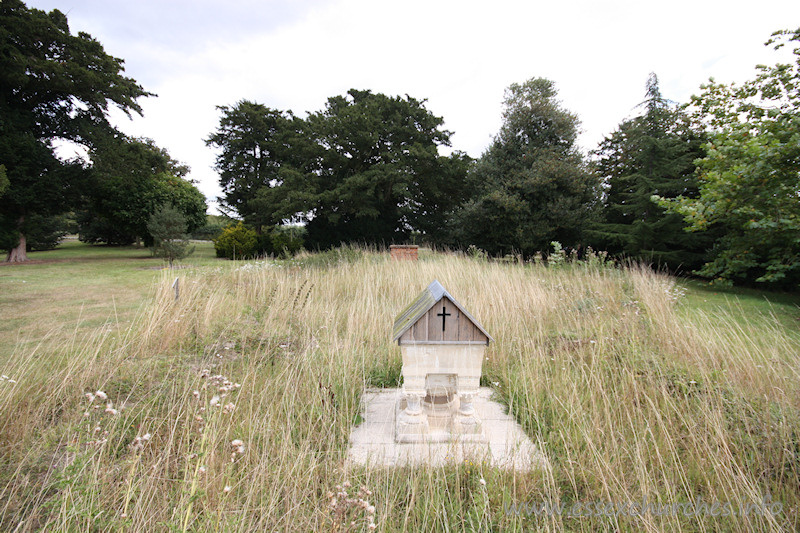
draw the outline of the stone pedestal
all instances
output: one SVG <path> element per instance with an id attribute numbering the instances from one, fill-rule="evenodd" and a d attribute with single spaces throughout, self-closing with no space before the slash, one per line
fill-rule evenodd
<path id="1" fill-rule="evenodd" d="M 473 406 L 480 420 L 485 440 L 479 440 L 465 436 L 449 441 L 398 442 L 396 438 L 397 420 L 405 406 L 403 392 L 398 389 L 367 389 L 361 399 L 362 423 L 352 428 L 346 463 L 353 466 L 366 466 L 371 468 L 414 467 L 432 466 L 437 467 L 487 464 L 494 468 L 523 472 L 549 468 L 549 464 L 542 451 L 538 449 L 509 412 L 505 406 L 491 399 L 493 393 L 491 389 L 480 388 L 474 398 Z M 458 411 L 458 398 L 454 402 L 454 408 Z"/>
<path id="2" fill-rule="evenodd" d="M 403 443 L 466 441 L 471 442 L 484 442 L 488 439 L 484 435 L 482 423 L 473 405 L 475 393 L 449 394 L 433 394 L 413 393 L 404 392 L 398 403 L 395 413 L 395 442 Z"/>
<path id="3" fill-rule="evenodd" d="M 422 407 L 422 399 L 425 393 L 411 392 L 412 393 L 404 392 L 400 408 L 397 413 L 396 428 L 396 438 L 397 442 L 421 442 L 426 440 L 429 430 L 428 418 Z"/>

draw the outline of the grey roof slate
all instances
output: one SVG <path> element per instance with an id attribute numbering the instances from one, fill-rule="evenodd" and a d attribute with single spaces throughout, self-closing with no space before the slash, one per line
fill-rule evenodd
<path id="1" fill-rule="evenodd" d="M 417 298 L 398 315 L 395 321 L 393 331 L 393 341 L 398 341 L 400 337 L 445 296 L 485 335 L 490 342 L 494 340 L 476 319 L 453 298 L 441 284 L 435 279 Z"/>

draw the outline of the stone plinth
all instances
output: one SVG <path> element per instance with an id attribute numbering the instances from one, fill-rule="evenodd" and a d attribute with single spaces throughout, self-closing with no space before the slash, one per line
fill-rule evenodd
<path id="1" fill-rule="evenodd" d="M 473 408 L 482 425 L 484 438 L 480 440 L 461 437 L 439 440 L 433 439 L 417 442 L 396 442 L 396 418 L 405 409 L 403 392 L 399 389 L 367 389 L 362 397 L 362 423 L 352 429 L 347 460 L 348 464 L 374 467 L 459 465 L 469 461 L 473 464 L 524 472 L 549 466 L 547 459 L 503 406 L 491 399 L 493 390 L 483 387 L 478 389 L 473 399 Z M 433 433 L 439 428 L 428 418 Z M 456 410 L 460 407 L 454 399 Z"/>

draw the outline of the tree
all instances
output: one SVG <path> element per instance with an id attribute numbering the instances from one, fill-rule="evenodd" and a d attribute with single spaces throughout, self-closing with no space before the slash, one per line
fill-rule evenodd
<path id="1" fill-rule="evenodd" d="M 444 225 L 446 216 L 464 197 L 464 178 L 469 159 L 459 152 L 447 157 L 439 156 L 438 147 L 448 145 L 450 133 L 441 129 L 443 121 L 428 111 L 423 102 L 410 97 L 394 97 L 352 89 L 346 95 L 329 98 L 323 111 L 313 113 L 305 120 L 255 104 L 244 102 L 231 109 L 225 108 L 220 128 L 206 142 L 223 150 L 216 160 L 228 204 L 257 229 L 288 221 L 307 222 L 307 241 L 311 247 L 329 247 L 343 242 L 386 243 L 405 241 L 414 228 L 432 238 Z"/>
<path id="2" fill-rule="evenodd" d="M 594 154 L 597 158 L 593 167 L 605 184 L 605 199 L 600 221 L 593 229 L 593 246 L 620 255 L 667 265 L 671 268 L 695 268 L 701 265 L 710 242 L 707 235 L 686 232 L 683 217 L 674 213 L 669 213 L 651 197 L 656 194 L 666 198 L 681 196 L 692 198 L 698 194 L 694 160 L 702 156 L 703 134 L 694 127 L 686 114 L 661 96 L 656 75 L 652 73 L 647 81 L 646 100 L 642 103 L 644 114 L 624 121 L 613 134 L 605 138 Z"/>
<path id="3" fill-rule="evenodd" d="M 433 224 L 424 225 L 426 218 L 453 208 L 463 196 L 463 156 L 457 153 L 450 157 L 439 156 L 438 147 L 449 146 L 450 132 L 441 129 L 443 120 L 429 112 L 423 102 L 410 97 L 395 97 L 352 89 L 346 95 L 329 98 L 325 110 L 311 115 L 308 119 L 316 143 L 324 149 L 317 166 L 303 176 L 301 183 L 293 182 L 277 194 L 285 198 L 293 189 L 304 194 L 297 203 L 288 202 L 288 215 L 294 210 L 307 213 L 308 244 L 312 247 L 326 247 L 346 242 L 359 242 L 381 244 L 406 241 L 412 229 L 432 229 Z"/>
<path id="4" fill-rule="evenodd" d="M 224 196 L 219 199 L 221 209 L 229 214 L 236 214 L 260 233 L 262 226 L 275 224 L 281 222 L 256 199 L 260 189 L 274 187 L 282 182 L 278 172 L 284 167 L 295 163 L 303 154 L 299 153 L 298 142 L 300 138 L 298 131 L 303 122 L 289 113 L 274 109 L 245 99 L 232 106 L 217 106 L 222 113 L 219 128 L 204 142 L 220 150 L 215 162 Z"/>
<path id="5" fill-rule="evenodd" d="M 181 260 L 194 252 L 195 247 L 190 245 L 189 237 L 187 233 L 187 224 L 184 215 L 173 205 L 164 204 L 150 216 L 146 227 L 153 240 L 153 253 L 167 260 L 171 269 L 175 260 Z"/>
<path id="6" fill-rule="evenodd" d="M 714 225 L 723 225 L 726 233 L 715 243 L 713 260 L 705 264 L 698 273 L 724 283 L 749 281 L 794 286 L 800 279 L 800 138 L 800 45 L 793 49 L 794 63 L 757 67 L 757 76 L 739 86 L 716 83 L 713 79 L 702 87 L 701 94 L 692 98 L 696 118 L 714 130 L 705 157 L 698 161 L 700 195 L 696 198 L 683 196 L 672 200 L 661 198 L 662 205 L 684 216 L 692 230 L 699 231 Z M 788 43 L 800 42 L 800 29 L 776 32 L 768 43 L 778 49 Z"/>
<path id="7" fill-rule="evenodd" d="M 6 173 L 6 169 L 4 165 L 0 165 L 0 197 L 2 197 L 10 186 L 10 182 L 8 178 Z"/>
<path id="8" fill-rule="evenodd" d="M 183 215 L 189 232 L 204 225 L 207 206 L 203 194 L 190 182 L 183 178 L 190 169 L 170 157 L 169 153 L 148 139 L 133 139 L 121 134 L 114 134 L 98 138 L 90 155 L 94 163 L 89 172 L 87 191 L 84 198 L 84 208 L 79 215 L 80 237 L 83 242 L 104 242 L 108 244 L 129 244 L 141 238 L 149 245 L 153 243 L 147 228 L 148 219 L 164 204 L 174 205 Z"/>
<path id="9" fill-rule="evenodd" d="M 29 9 L 19 0 L 3 0 L 0 4 L 0 164 L 5 165 L 9 185 L 3 197 L 3 215 L 0 219 L 5 231 L 15 235 L 15 244 L 10 247 L 7 261 L 25 261 L 27 218 L 33 214 L 45 216 L 61 213 L 75 198 L 76 185 L 82 177 L 84 166 L 77 162 L 62 162 L 54 156 L 52 140 L 63 139 L 89 145 L 96 131 L 110 128 L 107 119 L 108 105 L 113 104 L 129 115 L 131 111 L 142 114 L 136 99 L 149 95 L 133 79 L 122 76 L 123 60 L 107 55 L 101 44 L 86 33 L 71 35 L 66 16 L 56 9 L 49 13 L 36 9 Z"/>
<path id="10" fill-rule="evenodd" d="M 513 84 L 505 91 L 503 124 L 493 143 L 478 162 L 469 179 L 469 188 L 474 194 L 452 218 L 451 227 L 454 241 L 462 246 L 473 244 L 493 254 L 503 254 L 515 251 L 530 255 L 537 251 L 548 249 L 552 240 L 571 246 L 580 245 L 584 230 L 591 219 L 598 192 L 598 180 L 587 168 L 582 156 L 575 146 L 579 122 L 577 116 L 562 108 L 553 82 L 542 78 L 534 78 L 522 84 Z"/>

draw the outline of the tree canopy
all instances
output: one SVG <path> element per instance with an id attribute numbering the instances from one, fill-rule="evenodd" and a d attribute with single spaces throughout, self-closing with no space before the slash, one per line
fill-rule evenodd
<path id="1" fill-rule="evenodd" d="M 604 139 L 594 154 L 596 158 L 594 168 L 604 182 L 605 195 L 600 222 L 593 227 L 592 246 L 618 255 L 676 268 L 696 268 L 702 264 L 706 247 L 711 246 L 707 235 L 687 233 L 682 216 L 669 213 L 653 199 L 653 194 L 672 199 L 677 196 L 696 197 L 698 189 L 694 161 L 704 154 L 701 147 L 704 136 L 691 122 L 686 114 L 661 96 L 656 74 L 651 74 L 647 82 L 646 99 L 641 105 L 645 113 L 622 122 L 616 131 Z"/>
<path id="2" fill-rule="evenodd" d="M 3 196 L 3 214 L 0 221 L 6 233 L 15 234 L 17 243 L 11 245 L 8 260 L 17 261 L 26 260 L 25 247 L 26 218 L 34 214 L 46 216 L 62 212 L 75 197 L 76 183 L 81 178 L 84 165 L 74 162 L 64 162 L 55 157 L 52 142 L 56 139 L 65 139 L 91 146 L 96 131 L 109 128 L 107 117 L 109 105 L 114 105 L 126 113 L 142 113 L 137 98 L 150 95 L 132 79 L 122 75 L 123 61 L 107 54 L 100 43 L 84 32 L 71 35 L 66 16 L 56 9 L 49 13 L 36 9 L 29 9 L 19 0 L 3 0 L 0 4 L 0 164 L 5 166 L 9 184 Z"/>
<path id="3" fill-rule="evenodd" d="M 206 144 L 219 150 L 215 162 L 224 196 L 220 197 L 220 207 L 229 214 L 235 214 L 260 231 L 262 226 L 275 224 L 280 222 L 271 211 L 264 209 L 257 199 L 257 193 L 262 189 L 276 186 L 281 183 L 280 169 L 297 163 L 298 141 L 301 137 L 296 128 L 303 122 L 289 114 L 245 99 L 232 106 L 217 106 L 222 114 L 218 129 L 206 139 Z"/>
<path id="4" fill-rule="evenodd" d="M 543 78 L 533 78 L 522 84 L 513 84 L 505 91 L 503 124 L 493 143 L 480 159 L 469 178 L 469 187 L 472 195 L 450 222 L 454 241 L 462 245 L 473 244 L 493 254 L 503 254 L 516 251 L 528 255 L 549 249 L 551 241 L 556 240 L 566 245 L 575 246 L 581 244 L 584 231 L 591 219 L 598 192 L 598 180 L 588 169 L 581 154 L 575 145 L 579 123 L 577 116 L 561 107 L 554 82 Z"/>
<path id="5" fill-rule="evenodd" d="M 141 238 L 149 245 L 153 243 L 147 224 L 152 215 L 164 205 L 171 205 L 180 212 L 189 232 L 206 224 L 206 205 L 204 195 L 191 183 L 184 178 L 190 169 L 170 157 L 169 153 L 148 139 L 133 139 L 121 134 L 113 134 L 97 140 L 90 154 L 94 165 L 89 169 L 83 208 L 79 214 L 79 231 L 81 240 L 94 243 L 99 242 L 110 244 L 129 244 Z"/>
<path id="6" fill-rule="evenodd" d="M 221 150 L 217 158 L 220 181 L 226 193 L 225 202 L 247 221 L 252 220 L 255 226 L 279 223 L 285 220 L 299 220 L 307 223 L 307 243 L 312 247 L 326 247 L 345 242 L 380 243 L 403 242 L 412 231 L 433 232 L 444 225 L 446 216 L 464 196 L 463 182 L 469 158 L 458 152 L 446 158 L 438 154 L 439 147 L 449 145 L 450 133 L 442 129 L 443 121 L 425 108 L 424 102 L 410 97 L 395 97 L 352 89 L 347 94 L 329 98 L 324 110 L 312 113 L 305 120 L 245 100 L 232 108 L 222 107 L 220 126 L 207 142 Z"/>
<path id="7" fill-rule="evenodd" d="M 682 196 L 673 200 L 662 198 L 662 204 L 685 217 L 692 230 L 704 230 L 714 225 L 725 225 L 725 234 L 715 243 L 713 259 L 700 270 L 700 274 L 727 283 L 735 281 L 751 281 L 796 286 L 800 278 L 800 161 L 800 47 L 795 45 L 793 63 L 757 67 L 757 76 L 741 85 L 716 83 L 713 79 L 692 102 L 696 118 L 711 127 L 713 133 L 705 157 L 699 160 L 699 198 Z M 769 42 L 777 49 L 788 43 L 800 43 L 800 30 L 777 32 Z"/>

